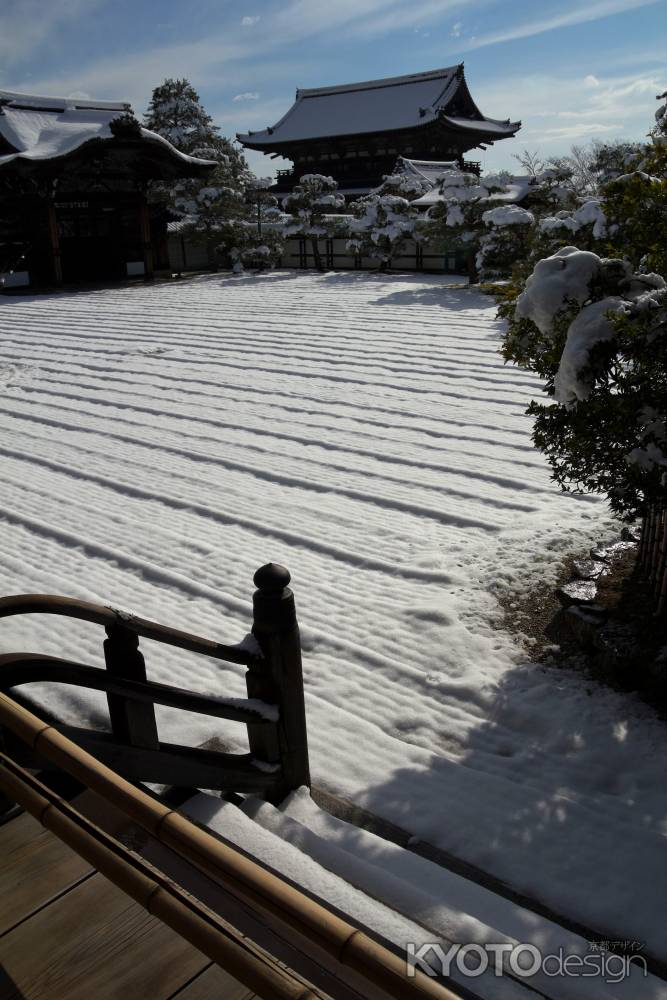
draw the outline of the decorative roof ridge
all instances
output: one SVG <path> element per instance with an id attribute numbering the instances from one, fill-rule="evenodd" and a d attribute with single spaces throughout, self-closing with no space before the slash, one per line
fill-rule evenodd
<path id="1" fill-rule="evenodd" d="M 399 86 L 431 79 L 449 77 L 462 70 L 463 63 L 430 71 L 373 80 L 363 81 L 347 84 L 305 89 L 299 88 L 296 92 L 296 100 L 306 97 L 330 95 L 384 87 Z"/>
<path id="2" fill-rule="evenodd" d="M 41 95 L 32 95 L 16 92 L 0 90 L 0 105 L 7 105 L 22 110 L 62 112 L 66 110 L 90 110 L 126 112 L 132 108 L 129 102 L 96 101 L 87 99 L 56 97 Z"/>

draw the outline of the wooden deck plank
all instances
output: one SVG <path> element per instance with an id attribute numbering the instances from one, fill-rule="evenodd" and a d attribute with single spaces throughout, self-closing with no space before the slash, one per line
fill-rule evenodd
<path id="1" fill-rule="evenodd" d="M 92 872 L 91 866 L 45 829 L 26 812 L 0 826 L 0 935 L 4 933 L 38 909 Z"/>
<path id="2" fill-rule="evenodd" d="M 256 1000 L 257 996 L 219 967 L 215 965 L 211 965 L 169 1000 Z"/>
<path id="3" fill-rule="evenodd" d="M 0 1000 L 54 1000 L 61 997 L 70 1000 L 166 1000 L 211 964 L 209 959 L 144 910 L 97 872 L 89 878 L 0 938 L 0 967 L 4 967 L 8 985 L 0 984 Z"/>

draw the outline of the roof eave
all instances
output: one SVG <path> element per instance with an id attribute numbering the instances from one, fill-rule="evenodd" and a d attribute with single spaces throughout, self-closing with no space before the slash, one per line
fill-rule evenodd
<path id="1" fill-rule="evenodd" d="M 285 148 L 304 143 L 319 143 L 333 140 L 352 139 L 362 136 L 371 138 L 376 137 L 391 136 L 416 129 L 422 129 L 432 125 L 437 125 L 439 118 L 434 116 L 428 121 L 415 123 L 395 129 L 380 130 L 375 132 L 356 132 L 308 137 L 279 141 L 268 135 L 266 142 L 259 142 L 250 135 L 247 139 L 244 134 L 237 133 L 236 138 L 246 147 L 258 150 L 272 150 L 278 146 Z"/>
<path id="2" fill-rule="evenodd" d="M 160 141 L 161 137 L 143 136 L 135 140 L 123 138 L 95 136 L 87 139 L 72 148 L 54 156 L 44 157 L 31 156 L 28 151 L 19 151 L 0 158 L 0 169 L 15 164 L 20 164 L 23 169 L 33 169 L 48 168 L 48 164 L 60 164 L 69 159 L 74 159 L 77 155 L 91 147 L 101 145 L 119 152 L 127 149 L 145 151 L 147 146 L 152 150 L 159 150 L 161 158 L 166 159 L 175 169 L 169 173 L 176 178 L 204 176 L 217 165 L 216 161 L 201 160 L 182 153 L 165 140 Z"/>

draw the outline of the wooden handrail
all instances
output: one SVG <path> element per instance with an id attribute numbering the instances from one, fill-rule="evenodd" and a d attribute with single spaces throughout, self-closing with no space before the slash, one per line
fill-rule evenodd
<path id="1" fill-rule="evenodd" d="M 246 725 L 252 760 L 241 762 L 219 756 L 221 772 L 229 775 L 229 790 L 262 791 L 267 799 L 278 802 L 290 791 L 310 782 L 300 640 L 289 571 L 285 567 L 269 562 L 255 573 L 254 582 L 252 635 L 236 646 L 224 645 L 107 607 L 56 595 L 30 594 L 0 598 L 0 618 L 21 614 L 44 613 L 70 617 L 99 624 L 105 628 L 104 652 L 106 672 L 69 661 L 37 654 L 15 653 L 0 658 L 0 689 L 38 680 L 55 680 L 106 691 L 111 728 L 117 742 L 115 749 L 93 732 L 79 734 L 85 746 L 98 742 L 100 755 L 127 776 L 137 780 L 165 780 L 152 776 L 161 771 L 159 739 L 154 704 L 160 704 L 242 722 Z M 227 661 L 245 664 L 248 699 L 216 699 L 148 681 L 143 654 L 139 649 L 139 636 Z M 180 748 L 187 757 L 183 780 L 194 778 L 193 787 L 225 788 L 219 776 L 209 785 L 210 767 L 196 779 L 195 752 Z M 259 782 L 253 760 L 265 769 L 265 778 Z M 172 763 L 179 748 L 170 747 Z"/>
<path id="2" fill-rule="evenodd" d="M 183 816 L 132 785 L 52 727 L 0 692 L 0 723 L 35 750 L 104 798 L 162 843 L 198 868 L 217 879 L 230 892 L 252 907 L 268 911 L 309 940 L 323 948 L 342 964 L 350 967 L 397 1000 L 457 1000 L 455 994 L 418 970 L 408 978 L 406 963 L 386 947 L 243 854 L 232 845 L 219 840 Z M 7 788 L 6 779 L 0 767 L 0 786 Z"/>
<path id="3" fill-rule="evenodd" d="M 139 617 L 110 607 L 51 594 L 21 594 L 0 598 L 0 618 L 34 613 L 60 615 L 94 623 L 108 628 L 118 624 L 142 637 L 219 659 L 250 666 L 262 657 L 237 645 L 226 645 L 154 622 Z"/>
<path id="4" fill-rule="evenodd" d="M 56 657 L 27 653 L 0 654 L 0 690 L 41 681 L 69 684 L 132 698 L 137 701 L 177 708 L 191 712 L 260 726 L 277 720 L 278 713 L 276 706 L 249 699 L 231 699 L 217 698 L 152 681 L 142 682 L 113 676 L 103 670 Z"/>

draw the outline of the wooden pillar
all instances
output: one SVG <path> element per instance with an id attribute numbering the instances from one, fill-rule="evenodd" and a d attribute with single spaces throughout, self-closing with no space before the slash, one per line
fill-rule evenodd
<path id="1" fill-rule="evenodd" d="M 63 278 L 58 228 L 55 205 L 52 199 L 48 199 L 46 204 L 47 206 L 47 221 L 52 273 L 54 283 L 58 285 L 62 284 Z"/>
<path id="2" fill-rule="evenodd" d="M 139 205 L 139 218 L 144 266 L 144 279 L 148 281 L 153 279 L 154 273 L 154 263 L 153 250 L 151 241 L 150 222 L 147 201 L 145 195 L 141 195 Z"/>
<path id="3" fill-rule="evenodd" d="M 251 751 L 270 763 L 281 761 L 284 782 L 270 793 L 273 801 L 279 801 L 290 791 L 303 785 L 310 785 L 310 779 L 300 641 L 293 594 L 288 585 L 291 576 L 285 567 L 271 563 L 262 567 L 255 573 L 254 582 L 258 588 L 253 597 L 253 633 L 259 642 L 263 655 L 262 665 L 251 669 L 247 677 L 249 696 L 275 703 L 279 706 L 279 719 L 277 727 L 277 745 L 258 745 L 255 740 L 266 739 L 266 734 L 260 734 L 258 730 L 273 728 L 256 726 L 256 735 L 248 728 Z"/>

